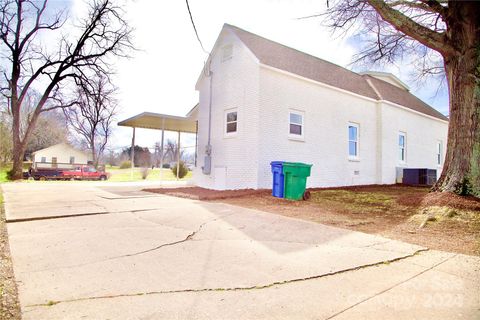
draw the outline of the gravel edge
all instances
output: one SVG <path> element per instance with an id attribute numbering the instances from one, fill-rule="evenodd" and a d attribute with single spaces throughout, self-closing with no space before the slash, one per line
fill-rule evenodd
<path id="1" fill-rule="evenodd" d="M 21 314 L 20 305 L 18 301 L 18 293 L 13 271 L 13 266 L 11 261 L 10 250 L 6 225 L 4 205 L 1 197 L 2 191 L 0 185 L 0 319 L 5 320 L 21 320 Z"/>

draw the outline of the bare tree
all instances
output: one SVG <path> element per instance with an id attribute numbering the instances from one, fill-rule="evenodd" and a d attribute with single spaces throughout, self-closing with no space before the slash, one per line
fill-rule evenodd
<path id="1" fill-rule="evenodd" d="M 166 142 L 165 147 L 165 151 L 163 155 L 163 161 L 168 160 L 171 162 L 177 162 L 179 155 L 179 151 L 180 153 L 180 159 L 182 159 L 184 155 L 184 150 L 181 149 L 183 148 L 179 148 L 178 145 L 177 141 L 176 141 L 169 139 Z"/>
<path id="2" fill-rule="evenodd" d="M 77 103 L 75 106 L 63 109 L 69 126 L 80 138 L 91 152 L 93 163 L 97 167 L 100 158 L 103 154 L 112 132 L 112 126 L 117 110 L 117 102 L 115 98 L 115 93 L 116 89 L 102 73 L 97 72 L 86 82 L 81 81 L 76 91 L 77 97 Z"/>
<path id="3" fill-rule="evenodd" d="M 12 179 L 22 178 L 22 161 L 29 138 L 41 113 L 51 110 L 74 106 L 76 101 L 66 100 L 64 91 L 81 80 L 87 81 L 89 72 L 94 71 L 108 76 L 112 69 L 107 60 L 113 56 L 126 56 L 126 50 L 132 48 L 130 40 L 131 30 L 122 16 L 122 10 L 109 0 L 95 0 L 91 2 L 88 14 L 77 26 L 78 36 L 74 36 L 75 32 L 69 29 L 69 35 L 61 35 L 57 46 L 47 46 L 40 41 L 48 34 L 53 37 L 61 31 L 67 21 L 65 12 L 61 11 L 51 14 L 47 9 L 47 0 L 40 1 L 18 0 L 0 0 L 0 49 L 2 56 L 8 63 L 3 74 L 8 85 L 1 91 L 9 100 L 12 123 L 13 160 Z M 29 119 L 24 134 L 21 133 L 20 114 L 30 90 L 35 89 L 40 92 L 40 97 Z"/>
<path id="4" fill-rule="evenodd" d="M 441 176 L 434 187 L 434 191 L 449 191 L 461 194 L 469 194 L 480 196 L 480 1 L 436 0 L 342 0 L 334 1 L 330 0 L 326 2 L 329 8 L 325 14 L 327 25 L 336 30 L 354 30 L 364 44 L 363 50 L 357 55 L 356 60 L 376 63 L 383 62 L 393 62 L 413 54 L 423 74 L 435 74 L 445 72 L 450 96 L 450 116 L 446 158 Z"/>
<path id="5" fill-rule="evenodd" d="M 25 158 L 30 158 L 35 151 L 60 143 L 67 143 L 69 139 L 68 131 L 65 125 L 66 123 L 65 118 L 62 112 L 58 110 L 54 110 L 47 113 L 42 113 L 39 117 L 35 126 L 35 127 L 30 136 L 25 151 Z"/>

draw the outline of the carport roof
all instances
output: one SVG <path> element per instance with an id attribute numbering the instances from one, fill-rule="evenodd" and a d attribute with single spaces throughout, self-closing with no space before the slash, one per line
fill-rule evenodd
<path id="1" fill-rule="evenodd" d="M 163 114 L 147 112 L 142 113 L 127 119 L 119 122 L 118 125 L 122 126 L 139 128 L 156 129 L 161 130 L 181 132 L 196 133 L 197 131 L 197 127 L 196 120 L 192 117 L 187 117 L 175 116 Z"/>

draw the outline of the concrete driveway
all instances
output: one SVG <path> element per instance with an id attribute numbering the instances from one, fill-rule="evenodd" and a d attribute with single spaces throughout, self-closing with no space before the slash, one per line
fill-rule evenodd
<path id="1" fill-rule="evenodd" d="M 144 193 L 139 187 L 77 182 L 53 183 L 11 183 L 3 185 L 12 257 L 24 319 L 472 319 L 480 317 L 480 258 L 436 251 L 384 238 L 218 203 L 211 203 Z"/>

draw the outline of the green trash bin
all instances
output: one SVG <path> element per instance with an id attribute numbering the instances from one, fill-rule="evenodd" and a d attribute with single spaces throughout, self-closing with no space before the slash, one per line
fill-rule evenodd
<path id="1" fill-rule="evenodd" d="M 308 199 L 310 195 L 306 191 L 306 179 L 310 176 L 312 164 L 285 162 L 283 163 L 284 185 L 284 197 L 288 199 L 295 200 Z"/>

